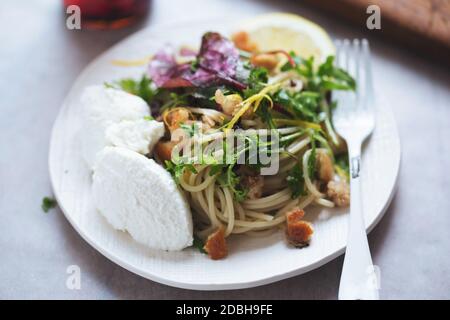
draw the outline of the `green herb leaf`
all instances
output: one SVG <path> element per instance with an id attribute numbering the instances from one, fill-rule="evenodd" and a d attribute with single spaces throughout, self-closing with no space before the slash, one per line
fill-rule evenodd
<path id="1" fill-rule="evenodd" d="M 223 169 L 226 166 L 223 164 L 214 164 L 210 166 L 210 170 L 209 175 L 211 176 L 221 173 Z"/>
<path id="2" fill-rule="evenodd" d="M 304 178 L 301 163 L 299 163 L 291 169 L 286 179 L 288 186 L 290 189 L 292 193 L 292 199 L 294 199 L 307 194 L 304 183 Z"/>
<path id="3" fill-rule="evenodd" d="M 241 202 L 245 200 L 247 196 L 248 192 L 248 190 L 244 190 L 236 189 L 232 191 L 234 191 L 234 197 L 237 202 Z"/>
<path id="4" fill-rule="evenodd" d="M 166 170 L 168 170 L 171 174 L 177 184 L 178 184 L 186 168 L 188 170 L 195 174 L 198 173 L 193 164 L 189 164 L 183 163 L 176 164 L 171 161 L 166 160 L 165 163 Z"/>
<path id="5" fill-rule="evenodd" d="M 190 68 L 192 72 L 193 72 L 197 71 L 198 67 L 199 69 L 200 63 L 198 59 L 196 59 L 192 61 L 190 65 Z"/>
<path id="6" fill-rule="evenodd" d="M 262 119 L 264 123 L 267 123 L 270 129 L 276 129 L 277 127 L 274 122 L 273 119 L 273 117 L 270 111 L 269 106 L 267 102 L 267 100 L 263 100 L 259 108 L 257 109 L 256 114 Z"/>
<path id="7" fill-rule="evenodd" d="M 322 98 L 320 94 L 316 92 L 310 91 L 304 91 L 296 93 L 290 93 L 282 88 L 274 97 L 274 101 L 280 105 L 284 107 L 284 109 L 297 118 L 308 121 L 315 122 L 319 121 L 318 115 L 319 103 Z"/>
<path id="8" fill-rule="evenodd" d="M 321 86 L 326 90 L 355 90 L 356 86 L 356 82 L 347 72 L 340 68 L 334 66 L 334 56 L 328 56 L 325 62 L 321 65 L 320 65 L 317 73 L 321 80 Z"/>
<path id="9" fill-rule="evenodd" d="M 349 173 L 349 160 L 348 153 L 345 152 L 345 153 L 335 156 L 335 165 L 338 169 L 337 171 L 339 175 L 346 180 L 349 181 L 350 176 Z"/>
<path id="10" fill-rule="evenodd" d="M 182 123 L 184 124 L 180 124 L 180 128 L 184 130 L 189 136 L 189 137 L 193 137 L 195 134 L 199 133 L 199 128 L 197 124 L 198 123 L 186 124 Z"/>
<path id="11" fill-rule="evenodd" d="M 157 89 L 151 88 L 151 80 L 144 74 L 141 79 L 137 80 L 129 78 L 122 79 L 116 82 L 116 86 L 121 89 L 131 94 L 136 95 L 140 97 L 149 103 L 157 93 Z M 110 87 L 115 85 L 108 84 L 106 85 Z"/>
<path id="12" fill-rule="evenodd" d="M 48 197 L 44 197 L 42 201 L 41 207 L 44 212 L 47 213 L 50 209 L 54 208 L 57 204 L 57 201 L 53 198 Z"/>
<path id="13" fill-rule="evenodd" d="M 189 102 L 187 102 L 188 93 L 180 93 L 172 92 L 167 89 L 158 89 L 157 96 L 156 94 L 155 99 L 159 102 L 161 106 L 160 111 L 161 115 L 164 110 L 180 106 L 181 105 L 185 105 Z"/>
<path id="14" fill-rule="evenodd" d="M 312 150 L 308 159 L 308 174 L 311 179 L 315 176 L 316 170 L 316 139 L 314 134 L 310 134 L 311 144 Z"/>
<path id="15" fill-rule="evenodd" d="M 332 90 L 356 90 L 356 82 L 346 71 L 334 65 L 334 56 L 328 56 L 326 60 L 316 68 L 313 57 L 307 59 L 303 59 L 291 52 L 290 54 L 296 63 L 295 67 L 287 63 L 282 67 L 282 71 L 295 70 L 301 78 L 304 84 L 303 91 L 296 93 L 289 93 L 281 90 L 274 96 L 274 102 L 281 106 L 293 117 L 316 123 L 323 123 L 325 127 L 326 139 L 336 145 L 337 143 L 337 136 L 331 122 L 331 114 L 330 109 L 336 108 L 336 104 L 330 101 L 329 95 Z"/>
<path id="16" fill-rule="evenodd" d="M 248 191 L 247 189 L 243 188 L 240 184 L 240 178 L 233 170 L 233 165 L 229 165 L 225 171 L 218 175 L 217 180 L 222 187 L 228 187 L 233 192 L 234 198 L 236 201 L 240 202 L 244 201 L 247 195 Z"/>
<path id="17" fill-rule="evenodd" d="M 265 68 L 260 67 L 256 67 L 251 69 L 250 72 L 247 82 L 248 88 L 244 90 L 244 98 L 247 98 L 257 93 L 263 89 L 267 84 L 268 80 L 268 70 Z"/>
<path id="18" fill-rule="evenodd" d="M 306 84 L 305 89 L 310 91 L 314 91 L 323 94 L 331 90 L 355 90 L 356 86 L 355 80 L 344 70 L 334 65 L 334 56 L 328 56 L 326 60 L 317 68 L 314 67 L 314 58 L 312 57 L 308 59 L 302 59 L 293 53 L 290 54 L 296 62 L 296 68 L 292 67 L 288 62 L 281 69 L 282 71 L 286 71 L 294 69 L 304 78 Z"/>
<path id="19" fill-rule="evenodd" d="M 201 253 L 205 254 L 207 253 L 204 249 L 204 243 L 200 238 L 195 235 L 194 234 L 193 241 L 193 247 L 197 248 Z"/>

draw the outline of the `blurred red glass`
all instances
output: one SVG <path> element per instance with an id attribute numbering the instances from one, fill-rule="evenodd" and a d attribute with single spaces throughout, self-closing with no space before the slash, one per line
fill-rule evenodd
<path id="1" fill-rule="evenodd" d="M 81 21 L 82 27 L 94 29 L 114 29 L 124 27 L 129 25 L 146 15 L 148 11 L 150 0 L 64 0 L 64 7 L 66 8 L 71 5 L 76 5 L 80 8 L 81 14 Z"/>

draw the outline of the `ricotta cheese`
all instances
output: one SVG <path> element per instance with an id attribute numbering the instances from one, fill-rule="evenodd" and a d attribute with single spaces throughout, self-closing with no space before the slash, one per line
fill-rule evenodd
<path id="1" fill-rule="evenodd" d="M 150 116 L 150 108 L 144 100 L 137 96 L 125 92 L 121 90 L 99 86 L 92 86 L 85 89 L 81 98 L 82 106 L 82 128 L 80 133 L 82 154 L 84 159 L 90 168 L 92 169 L 97 153 L 106 146 L 120 146 L 144 154 L 150 153 L 153 146 L 160 139 L 164 133 L 164 128 L 163 124 L 156 121 L 148 121 L 143 118 Z"/>
<path id="2" fill-rule="evenodd" d="M 138 242 L 154 249 L 169 250 L 180 250 L 193 244 L 193 229 L 192 218 L 189 206 L 169 173 L 153 160 L 128 149 L 117 147 L 105 147 L 97 156 L 94 168 L 92 192 L 94 203 L 98 210 L 115 229 L 126 231 Z"/>

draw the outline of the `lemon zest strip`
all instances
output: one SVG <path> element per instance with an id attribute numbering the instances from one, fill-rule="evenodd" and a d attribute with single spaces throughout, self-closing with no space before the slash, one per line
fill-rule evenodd
<path id="1" fill-rule="evenodd" d="M 112 60 L 111 63 L 116 66 L 127 67 L 140 66 L 145 65 L 152 59 L 153 55 L 149 55 L 149 56 L 140 59 L 130 60 L 122 60 L 120 59 Z"/>
<path id="2" fill-rule="evenodd" d="M 317 130 L 321 130 L 322 129 L 320 125 L 316 123 L 301 120 L 293 119 L 273 119 L 273 120 L 276 124 L 283 125 L 296 125 Z"/>
<path id="3" fill-rule="evenodd" d="M 232 129 L 235 124 L 249 108 L 253 105 L 253 112 L 256 112 L 262 100 L 266 99 L 269 101 L 271 109 L 273 106 L 273 102 L 270 96 L 269 97 L 269 92 L 278 89 L 282 83 L 274 83 L 276 84 L 269 85 L 264 88 L 258 93 L 251 96 L 239 104 L 242 106 L 227 125 L 226 125 L 225 129 Z"/>

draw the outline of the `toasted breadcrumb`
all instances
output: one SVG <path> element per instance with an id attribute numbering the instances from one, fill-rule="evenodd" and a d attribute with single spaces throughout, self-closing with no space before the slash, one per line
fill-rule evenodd
<path id="1" fill-rule="evenodd" d="M 179 107 L 181 108 L 176 108 L 167 112 L 167 114 L 165 118 L 166 123 L 170 131 L 172 131 L 179 128 L 182 123 L 184 123 L 189 120 L 189 113 L 187 109 L 183 108 Z"/>
<path id="2" fill-rule="evenodd" d="M 333 164 L 331 158 L 326 151 L 322 150 L 318 150 L 316 158 L 316 160 L 318 167 L 318 171 L 319 179 L 327 183 L 333 179 L 335 174 Z"/>
<path id="3" fill-rule="evenodd" d="M 169 160 L 171 160 L 172 155 L 172 151 L 177 142 L 173 141 L 160 141 L 155 145 L 154 152 L 158 158 L 162 161 Z"/>
<path id="4" fill-rule="evenodd" d="M 226 115 L 234 116 L 242 107 L 242 98 L 240 95 L 236 94 L 224 95 L 222 91 L 218 88 L 215 93 L 215 100 L 221 107 L 223 111 Z M 253 113 L 252 110 L 248 109 L 242 116 L 242 118 L 247 119 L 251 118 Z"/>
<path id="5" fill-rule="evenodd" d="M 250 52 L 254 52 L 258 51 L 258 48 L 256 44 L 250 40 L 248 33 L 244 31 L 240 31 L 235 33 L 230 37 L 236 46 L 238 48 L 242 50 Z"/>
<path id="6" fill-rule="evenodd" d="M 252 56 L 250 60 L 250 62 L 254 65 L 259 67 L 263 67 L 269 70 L 270 71 L 276 68 L 278 64 L 279 60 L 275 54 L 264 53 L 260 53 L 262 54 L 257 54 Z"/>
<path id="7" fill-rule="evenodd" d="M 286 213 L 286 220 L 287 224 L 286 233 L 287 239 L 290 243 L 296 247 L 301 248 L 309 245 L 309 242 L 314 231 L 312 225 L 308 222 L 300 220 L 304 217 L 304 211 L 296 207 L 290 211 Z"/>
<path id="8" fill-rule="evenodd" d="M 225 234 L 223 228 L 219 228 L 217 231 L 209 235 L 206 242 L 204 246 L 204 249 L 208 254 L 211 259 L 216 260 L 224 258 L 227 256 L 228 252 L 227 246 L 225 238 Z"/>
<path id="9" fill-rule="evenodd" d="M 327 194 L 328 198 L 334 202 L 336 206 L 341 207 L 345 207 L 349 206 L 350 202 L 350 188 L 347 182 L 345 181 L 329 181 L 327 185 Z"/>

